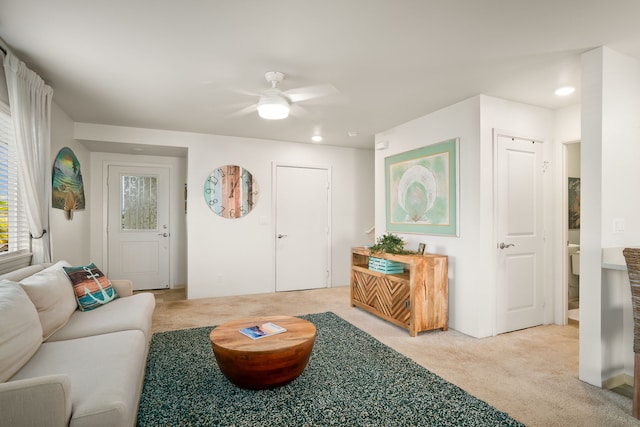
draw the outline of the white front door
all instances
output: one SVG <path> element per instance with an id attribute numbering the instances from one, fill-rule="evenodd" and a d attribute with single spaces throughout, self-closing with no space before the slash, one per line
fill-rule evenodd
<path id="1" fill-rule="evenodd" d="M 543 286 L 544 264 L 543 179 L 542 142 L 502 135 L 498 135 L 496 143 L 497 147 L 497 240 L 496 244 L 497 256 L 497 312 L 496 333 L 502 333 L 539 325 L 544 321 L 544 290 Z"/>
<path id="2" fill-rule="evenodd" d="M 170 233 L 169 226 L 169 168 L 157 167 L 118 166 L 113 165 L 109 167 L 108 184 L 108 276 L 112 279 L 132 279 L 134 290 L 169 288 L 170 283 L 169 272 L 170 261 L 169 256 Z"/>
<path id="3" fill-rule="evenodd" d="M 329 214 L 330 170 L 325 168 L 312 168 L 275 165 L 275 182 L 276 194 L 275 211 L 276 225 L 275 229 L 276 251 L 276 291 L 285 291 L 328 287 L 330 283 L 329 248 L 330 227 Z"/>

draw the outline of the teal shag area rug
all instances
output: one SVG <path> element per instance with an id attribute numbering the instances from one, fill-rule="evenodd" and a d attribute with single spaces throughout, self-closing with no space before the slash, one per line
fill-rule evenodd
<path id="1" fill-rule="evenodd" d="M 245 390 L 232 385 L 219 370 L 210 345 L 209 335 L 213 326 L 153 334 L 138 417 L 138 426 L 523 426 L 519 422 L 436 375 L 332 313 L 328 312 L 299 316 L 315 324 L 318 333 L 310 360 L 302 375 L 287 385 L 270 390 Z"/>

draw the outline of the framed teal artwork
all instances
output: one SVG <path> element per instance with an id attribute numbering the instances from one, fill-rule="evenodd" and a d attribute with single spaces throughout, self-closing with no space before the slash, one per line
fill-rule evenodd
<path id="1" fill-rule="evenodd" d="M 417 149 L 401 153 L 385 158 L 386 210 L 386 231 L 453 236 L 459 236 L 458 205 L 459 159 L 458 161 L 459 143 L 458 137 Z"/>

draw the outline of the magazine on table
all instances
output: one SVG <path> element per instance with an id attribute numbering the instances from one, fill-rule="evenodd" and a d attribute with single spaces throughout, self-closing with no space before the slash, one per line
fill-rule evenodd
<path id="1" fill-rule="evenodd" d="M 265 324 L 251 326 L 246 328 L 240 329 L 241 333 L 253 339 L 257 339 L 262 338 L 284 332 L 287 330 L 273 323 L 263 323 Z"/>

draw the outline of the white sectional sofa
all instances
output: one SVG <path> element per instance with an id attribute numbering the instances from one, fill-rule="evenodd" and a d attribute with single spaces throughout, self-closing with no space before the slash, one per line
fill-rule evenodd
<path id="1" fill-rule="evenodd" d="M 133 295 L 131 281 L 110 281 L 120 297 L 91 311 L 79 311 L 72 286 L 62 267 L 70 265 L 63 261 L 50 266 L 40 265 L 27 267 L 0 277 L 0 426 L 135 426 L 145 372 L 147 355 L 151 336 L 151 322 L 156 300 L 151 293 L 140 293 Z"/>

